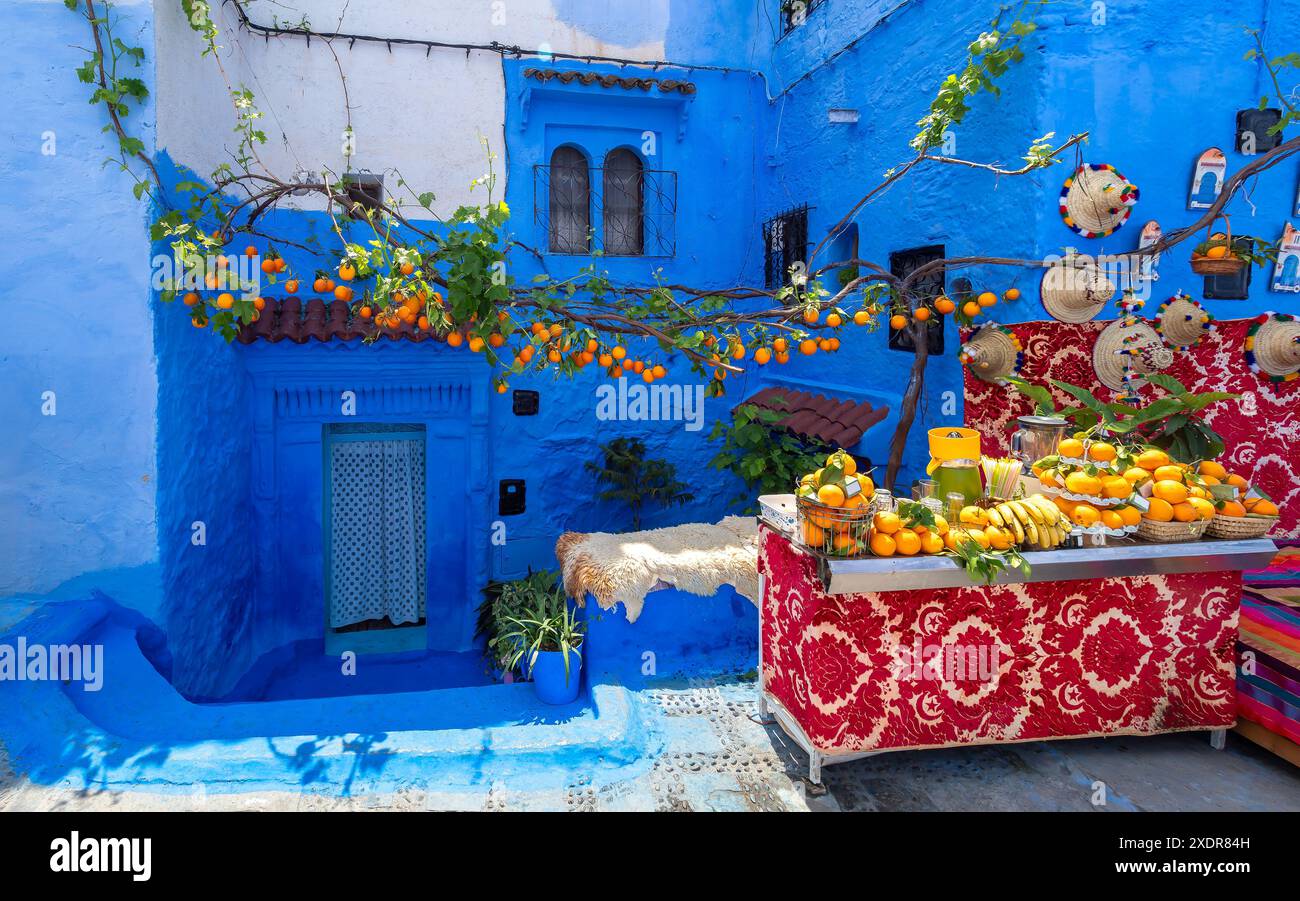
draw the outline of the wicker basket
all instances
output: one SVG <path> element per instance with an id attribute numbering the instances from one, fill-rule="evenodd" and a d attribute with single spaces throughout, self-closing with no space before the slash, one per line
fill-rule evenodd
<path id="1" fill-rule="evenodd" d="M 799 543 L 821 553 L 842 558 L 869 556 L 869 535 L 872 521 L 870 504 L 865 502 L 853 509 L 830 507 L 800 496 L 797 500 L 798 527 L 795 534 Z"/>
<path id="2" fill-rule="evenodd" d="M 1227 254 L 1224 258 L 1214 259 L 1209 257 L 1193 255 L 1190 261 L 1192 271 L 1201 275 L 1229 275 L 1236 274 L 1246 265 L 1246 261 L 1233 255 L 1232 233 L 1229 217 L 1224 214 Z M 1214 219 L 1207 228 L 1207 234 L 1212 234 Z"/>
<path id="3" fill-rule="evenodd" d="M 1166 543 L 1186 542 L 1200 539 L 1204 535 L 1212 519 L 1202 519 L 1190 523 L 1178 521 L 1162 522 L 1142 518 L 1136 534 L 1138 538 L 1151 542 Z"/>
<path id="4" fill-rule="evenodd" d="M 1265 536 L 1277 522 L 1279 517 L 1239 517 L 1216 514 L 1212 519 L 1206 533 L 1211 537 L 1223 539 L 1242 539 L 1259 538 Z"/>

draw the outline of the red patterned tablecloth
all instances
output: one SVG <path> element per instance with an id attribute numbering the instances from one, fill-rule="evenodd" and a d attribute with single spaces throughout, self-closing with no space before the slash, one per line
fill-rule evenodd
<path id="1" fill-rule="evenodd" d="M 1235 655 L 1242 578 L 1237 571 L 831 596 L 823 591 L 814 557 L 763 526 L 759 573 L 766 579 L 761 603 L 762 685 L 801 725 L 815 749 L 827 754 L 1230 727 L 1236 722 Z M 971 665 L 964 678 L 959 670 L 935 671 L 943 662 L 929 648 L 953 648 Z M 975 664 L 974 649 L 985 649 L 983 674 Z M 940 660 L 928 670 L 915 657 Z"/>

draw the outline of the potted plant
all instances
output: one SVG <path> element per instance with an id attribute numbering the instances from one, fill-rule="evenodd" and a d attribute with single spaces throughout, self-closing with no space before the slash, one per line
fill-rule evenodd
<path id="1" fill-rule="evenodd" d="M 484 599 L 478 609 L 476 637 L 484 637 L 491 664 L 498 677 L 508 682 L 524 678 L 519 659 L 513 652 L 523 646 L 508 645 L 498 641 L 500 637 L 513 630 L 510 618 L 533 614 L 551 615 L 564 608 L 565 600 L 558 573 L 552 570 L 535 571 L 530 570 L 525 578 L 506 581 L 491 581 L 483 590 Z"/>
<path id="2" fill-rule="evenodd" d="M 533 609 L 519 616 L 508 617 L 506 621 L 511 630 L 493 640 L 509 651 L 508 666 L 512 668 L 523 662 L 525 674 L 532 678 L 537 697 L 545 704 L 561 705 L 573 702 L 578 696 L 581 677 L 581 646 L 585 637 L 581 625 L 567 604 L 563 604 L 558 612 L 549 612 L 545 609 Z"/>

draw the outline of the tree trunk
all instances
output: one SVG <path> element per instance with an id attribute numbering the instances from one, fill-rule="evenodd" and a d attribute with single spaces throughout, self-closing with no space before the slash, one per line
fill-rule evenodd
<path id="1" fill-rule="evenodd" d="M 896 479 L 903 459 L 910 430 L 915 419 L 917 408 L 922 396 L 928 357 L 928 323 L 913 322 L 910 326 L 914 345 L 914 357 L 908 385 L 903 396 L 899 419 L 891 444 L 884 486 L 894 492 Z"/>

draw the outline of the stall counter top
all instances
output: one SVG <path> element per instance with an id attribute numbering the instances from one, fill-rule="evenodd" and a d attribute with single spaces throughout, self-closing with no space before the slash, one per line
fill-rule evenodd
<path id="1" fill-rule="evenodd" d="M 1032 570 L 1028 577 L 1018 570 L 1004 571 L 997 580 L 997 584 L 1009 584 L 1203 572 L 1259 569 L 1267 566 L 1277 551 L 1274 543 L 1267 539 L 1243 540 L 1206 540 L 1166 544 L 1131 541 L 1104 547 L 1024 552 Z M 907 557 L 840 559 L 831 558 L 796 544 L 800 551 L 818 557 L 818 573 L 828 594 L 847 594 L 968 587 L 973 583 L 967 571 L 951 558 L 943 555 Z"/>

